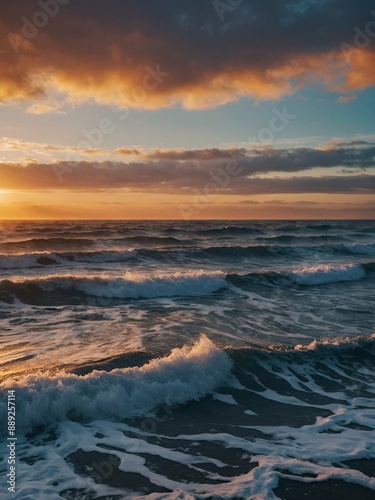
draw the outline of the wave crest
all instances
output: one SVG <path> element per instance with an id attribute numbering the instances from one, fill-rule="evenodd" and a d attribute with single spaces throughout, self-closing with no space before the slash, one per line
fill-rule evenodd
<path id="1" fill-rule="evenodd" d="M 206 336 L 202 335 L 196 343 L 173 349 L 168 356 L 155 359 L 140 367 L 117 369 L 110 372 L 94 371 L 87 375 L 81 376 L 61 372 L 51 376 L 40 374 L 26 376 L 12 386 L 17 392 L 18 427 L 27 430 L 37 425 L 52 424 L 65 419 L 79 420 L 114 419 L 124 419 L 139 416 L 146 416 L 157 406 L 163 404 L 169 405 L 183 404 L 191 400 L 197 400 L 212 392 L 226 381 L 230 374 L 232 364 L 228 356 L 213 344 Z M 2 403 L 0 407 L 5 421 L 6 403 Z"/>
<path id="2" fill-rule="evenodd" d="M 88 276 L 84 275 L 52 275 L 34 278 L 20 278 L 0 281 L 0 298 L 10 299 L 14 296 L 27 303 L 36 300 L 41 303 L 50 302 L 55 299 L 59 301 L 67 301 L 72 300 L 72 292 L 86 296 L 99 297 L 107 299 L 128 299 L 191 296 L 205 295 L 217 291 L 226 286 L 226 274 L 221 271 L 202 271 L 178 272 L 171 274 L 158 274 L 150 276 L 134 272 L 129 272 L 120 277 L 114 277 L 107 275 Z"/>
<path id="3" fill-rule="evenodd" d="M 365 278 L 366 274 L 362 265 L 349 264 L 341 265 L 335 265 L 321 264 L 316 266 L 308 267 L 293 271 L 286 274 L 291 280 L 301 285 L 317 285 L 348 281 L 356 281 Z"/>

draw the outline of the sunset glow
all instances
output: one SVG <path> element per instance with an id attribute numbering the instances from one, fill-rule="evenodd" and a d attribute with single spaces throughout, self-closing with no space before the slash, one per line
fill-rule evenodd
<path id="1" fill-rule="evenodd" d="M 102 219 L 145 219 L 373 218 L 375 205 L 374 161 L 375 157 L 374 111 L 375 107 L 375 12 L 366 0 L 352 9 L 350 2 L 310 0 L 284 3 L 238 2 L 153 2 L 101 1 L 47 2 L 5 0 L 5 16 L 0 28 L 2 39 L 0 83 L 1 124 L 0 135 L 0 217 L 4 219 Z"/>

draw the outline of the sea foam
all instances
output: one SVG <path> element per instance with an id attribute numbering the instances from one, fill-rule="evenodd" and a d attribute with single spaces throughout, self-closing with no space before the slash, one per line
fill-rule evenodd
<path id="1" fill-rule="evenodd" d="M 226 286 L 225 277 L 225 273 L 218 271 L 207 272 L 202 271 L 179 272 L 168 274 L 159 274 L 151 276 L 147 276 L 137 273 L 128 273 L 123 277 L 111 279 L 110 280 L 99 278 L 86 279 L 78 284 L 78 288 L 86 294 L 102 297 L 123 298 L 149 298 L 183 296 L 196 296 L 214 292 Z"/>
<path id="2" fill-rule="evenodd" d="M 32 296 L 35 292 L 35 288 L 47 293 L 51 293 L 56 290 L 63 290 L 83 293 L 87 295 L 112 299 L 128 299 L 185 296 L 198 296 L 214 292 L 226 286 L 226 274 L 220 271 L 200 271 L 177 272 L 166 274 L 159 273 L 152 275 L 136 272 L 128 272 L 121 276 L 113 276 L 106 274 L 90 276 L 79 274 L 50 275 L 36 278 L 18 278 L 0 281 L 0 289 L 6 292 L 17 295 L 20 291 L 25 292 L 26 289 L 30 288 Z"/>
<path id="3" fill-rule="evenodd" d="M 365 278 L 365 269 L 360 265 L 351 264 L 341 265 L 336 265 L 320 264 L 320 265 L 298 269 L 286 274 L 291 280 L 301 285 L 317 285 L 348 281 L 356 281 Z"/>
<path id="4" fill-rule="evenodd" d="M 17 409 L 18 415 L 17 428 L 26 430 L 41 424 L 52 424 L 67 419 L 76 420 L 117 419 L 121 420 L 132 417 L 148 415 L 152 409 L 161 404 L 172 405 L 185 403 L 191 400 L 197 400 L 212 392 L 226 381 L 230 374 L 232 364 L 228 356 L 218 348 L 205 336 L 201 336 L 195 344 L 173 349 L 168 356 L 154 359 L 150 362 L 140 367 L 117 369 L 110 372 L 98 371 L 82 376 L 61 372 L 48 376 L 43 374 L 27 375 L 11 387 L 17 391 Z M 2 403 L 0 407 L 5 421 L 6 403 Z"/>

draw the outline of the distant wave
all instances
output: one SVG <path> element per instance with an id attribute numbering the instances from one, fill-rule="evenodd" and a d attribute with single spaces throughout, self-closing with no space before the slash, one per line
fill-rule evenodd
<path id="1" fill-rule="evenodd" d="M 282 232 L 305 231 L 328 231 L 333 228 L 337 229 L 337 224 L 336 222 L 332 224 L 323 222 L 325 223 L 309 223 L 311 224 L 303 223 L 304 224 L 298 223 L 292 224 L 288 223 L 275 228 L 274 230 L 278 232 Z"/>
<path id="2" fill-rule="evenodd" d="M 35 268 L 33 267 L 60 265 L 66 264 L 69 262 L 91 262 L 95 263 L 116 262 L 121 262 L 137 256 L 137 252 L 134 250 L 124 250 L 120 252 L 112 251 L 91 251 L 69 252 L 47 252 L 39 253 L 35 252 L 31 253 L 11 254 L 0 254 L 0 269 Z"/>
<path id="3" fill-rule="evenodd" d="M 296 257 L 303 257 L 315 252 L 327 255 L 345 255 L 352 254 L 375 255 L 375 244 L 353 244 L 331 245 L 295 246 L 286 246 L 273 244 L 269 245 L 259 245 L 241 246 L 237 245 L 227 246 L 213 246 L 205 248 L 183 249 L 187 256 L 212 258 L 225 257 L 231 258 L 236 257 L 276 257 L 274 255 Z"/>
<path id="4" fill-rule="evenodd" d="M 340 282 L 361 280 L 375 272 L 375 263 L 372 262 L 359 265 L 353 264 L 337 265 L 327 264 L 323 264 L 291 270 L 287 270 L 279 272 L 250 273 L 245 275 L 231 274 L 227 276 L 228 281 L 234 285 L 246 288 L 250 284 L 253 286 L 262 283 L 266 284 L 269 283 L 286 286 L 294 285 L 309 286 L 325 285 Z"/>
<path id="5" fill-rule="evenodd" d="M 86 299 L 91 303 L 90 297 L 99 298 L 108 301 L 126 299 L 148 299 L 166 297 L 181 297 L 206 295 L 234 285 L 247 289 L 248 286 L 255 287 L 260 283 L 287 286 L 297 285 L 306 286 L 326 285 L 326 284 L 361 280 L 375 272 L 375 263 L 370 262 L 359 265 L 353 264 L 340 265 L 324 264 L 292 270 L 263 272 L 243 274 L 227 274 L 221 271 L 191 271 L 162 274 L 147 275 L 135 272 L 128 272 L 120 276 L 113 276 L 102 274 L 88 276 L 80 274 L 59 274 L 26 278 L 4 279 L 0 281 L 0 301 L 12 303 L 15 297 L 22 302 L 33 304 L 75 304 Z"/>
<path id="6" fill-rule="evenodd" d="M 161 236 L 130 236 L 122 238 L 117 238 L 113 240 L 117 244 L 124 243 L 128 243 L 149 246 L 163 246 L 190 245 L 192 241 L 188 239 L 184 240 L 181 240 L 173 237 Z"/>
<path id="7" fill-rule="evenodd" d="M 370 243 L 372 244 L 354 244 L 344 245 L 343 244 L 342 249 L 351 253 L 356 254 L 375 255 L 375 243 Z"/>
<path id="8" fill-rule="evenodd" d="M 302 235 L 298 236 L 294 235 L 279 235 L 281 236 L 262 237 L 256 238 L 256 241 L 267 244 L 273 243 L 274 244 L 300 244 L 319 243 L 332 244 L 340 242 L 341 243 L 348 241 L 345 236 L 333 235 Z"/>
<path id="9" fill-rule="evenodd" d="M 249 258 L 254 257 L 261 258 L 274 257 L 276 252 L 272 247 L 268 247 L 264 245 L 246 246 L 236 246 L 215 246 L 203 248 L 196 247 L 179 249 L 137 249 L 139 257 L 143 257 L 150 259 L 164 261 L 173 261 L 180 262 L 181 260 L 190 259 L 199 261 L 204 260 L 211 262 L 215 261 L 215 259 L 231 262 L 238 258 Z"/>
<path id="10" fill-rule="evenodd" d="M 75 299 L 81 299 L 85 296 L 99 297 L 105 299 L 128 299 L 186 296 L 198 296 L 214 292 L 226 286 L 225 275 L 222 271 L 192 271 L 183 273 L 161 274 L 150 276 L 137 273 L 127 273 L 120 277 L 113 277 L 106 275 L 89 276 L 65 275 L 52 275 L 44 277 L 6 280 L 0 280 L 0 300 L 10 300 L 14 296 L 27 303 L 50 303 L 56 301 L 71 304 Z"/>
<path id="11" fill-rule="evenodd" d="M 165 230 L 167 234 L 189 234 L 199 236 L 216 236 L 223 237 L 227 236 L 231 237 L 255 234 L 265 234 L 261 229 L 252 227 L 245 226 L 229 225 L 225 226 L 219 227 L 197 228 L 193 226 L 187 228 L 185 227 L 175 227 L 169 228 Z"/>
<path id="12" fill-rule="evenodd" d="M 123 250 L 106 250 L 61 252 L 57 251 L 49 252 L 37 252 L 10 254 L 0 254 L 0 269 L 30 268 L 44 266 L 64 265 L 68 263 L 81 262 L 105 263 L 108 262 L 122 262 L 135 257 L 151 259 L 158 261 L 171 261 L 186 258 L 211 260 L 215 258 L 226 260 L 231 260 L 237 258 L 255 257 L 262 258 L 273 257 L 277 254 L 286 256 L 291 255 L 302 254 L 309 249 L 296 249 L 289 247 L 257 245 L 248 247 L 236 246 L 222 246 L 203 248 L 188 248 L 180 249 L 158 248 L 142 248 Z M 364 246 L 363 253 L 367 253 L 365 248 Z"/>
<path id="13" fill-rule="evenodd" d="M 156 260 L 166 258 L 170 259 L 187 257 L 197 259 L 227 258 L 229 260 L 237 257 L 252 258 L 250 257 L 265 258 L 274 258 L 278 256 L 302 257 L 310 255 L 313 253 L 319 253 L 327 255 L 348 255 L 352 254 L 375 255 L 375 244 L 371 243 L 366 243 L 362 244 L 347 244 L 335 245 L 319 244 L 307 246 L 270 244 L 270 245 L 261 244 L 247 245 L 222 245 L 203 247 L 195 247 L 179 249 L 169 249 L 161 248 L 157 249 L 151 248 L 147 249 L 143 248 L 137 248 L 138 254 Z"/>
<path id="14" fill-rule="evenodd" d="M 225 226 L 220 228 L 213 228 L 197 230 L 192 231 L 193 234 L 204 236 L 229 237 L 263 234 L 265 233 L 262 230 L 257 228 L 252 228 L 244 226 Z"/>
<path id="15" fill-rule="evenodd" d="M 279 224 L 272 229 L 277 232 L 316 232 L 314 231 L 323 232 L 327 232 L 333 229 L 335 231 L 344 231 L 348 233 L 359 230 L 363 233 L 373 233 L 375 229 L 372 225 L 372 221 L 360 221 L 352 220 L 340 221 L 334 220 L 336 221 L 318 221 L 309 223 L 306 221 L 300 221 L 293 223 L 287 222 L 283 224 Z M 371 227 L 366 227 L 368 223 Z"/>
<path id="16" fill-rule="evenodd" d="M 177 261 L 184 258 L 213 260 L 213 258 L 231 262 L 237 258 L 245 258 L 268 259 L 276 256 L 296 258 L 303 258 L 315 253 L 337 256 L 354 254 L 361 255 L 375 255 L 375 243 L 355 244 L 299 246 L 265 245 L 252 245 L 248 246 L 230 245 L 213 246 L 204 248 L 195 247 L 179 249 L 163 248 L 144 248 L 116 250 L 104 250 L 36 252 L 11 254 L 0 254 L 0 269 L 30 268 L 44 266 L 64 265 L 68 263 L 81 262 L 103 263 L 110 262 L 122 262 L 135 257 L 152 259 L 158 261 Z"/>
<path id="17" fill-rule="evenodd" d="M 375 255 L 375 244 L 351 244 L 333 245 L 291 246 L 286 246 L 273 244 L 269 245 L 258 244 L 245 246 L 237 245 L 223 245 L 204 247 L 197 247 L 178 249 L 137 249 L 138 257 L 144 257 L 156 260 L 177 260 L 187 258 L 197 260 L 205 259 L 211 261 L 214 259 L 219 259 L 230 262 L 238 258 L 275 259 L 275 256 L 297 258 L 304 258 L 316 253 L 328 256 L 338 256 L 354 254 L 371 255 Z"/>
<path id="18" fill-rule="evenodd" d="M 52 376 L 42 375 L 25 376 L 22 380 L 12 386 L 17 392 L 18 429 L 28 430 L 39 424 L 48 425 L 65 419 L 78 420 L 95 420 L 101 418 L 124 419 L 132 417 L 148 415 L 156 406 L 163 404 L 182 404 L 192 400 L 197 400 L 210 393 L 226 382 L 230 374 L 231 362 L 228 356 L 220 350 L 204 335 L 194 345 L 173 349 L 169 356 L 155 359 L 140 367 L 117 369 L 110 372 L 96 371 L 84 376 L 79 376 L 62 372 Z M 5 403 L 0 403 L 0 413 L 5 420 Z"/>
<path id="19" fill-rule="evenodd" d="M 85 247 L 95 245 L 95 240 L 86 238 L 69 238 L 53 237 L 51 238 L 34 238 L 25 240 L 4 242 L 0 243 L 0 250 L 18 251 L 30 250 L 39 251 L 55 249 Z"/>

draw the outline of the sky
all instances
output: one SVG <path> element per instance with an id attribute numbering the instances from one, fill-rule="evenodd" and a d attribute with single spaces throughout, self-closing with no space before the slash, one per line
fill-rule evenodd
<path id="1" fill-rule="evenodd" d="M 2 0 L 0 31 L 0 219 L 306 219 L 375 218 L 375 3 L 365 0 L 43 0 Z"/>

